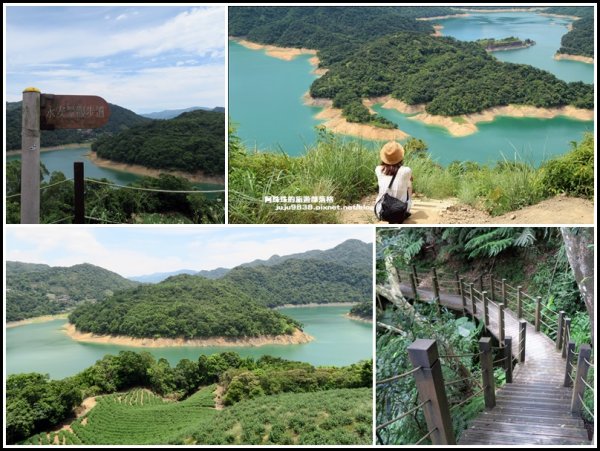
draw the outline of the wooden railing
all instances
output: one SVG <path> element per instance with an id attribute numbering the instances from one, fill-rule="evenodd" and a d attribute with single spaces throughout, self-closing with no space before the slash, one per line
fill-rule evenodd
<path id="1" fill-rule="evenodd" d="M 382 379 L 376 382 L 377 387 L 395 383 L 410 376 L 414 377 L 419 397 L 419 404 L 413 408 L 391 419 L 384 421 L 375 428 L 378 441 L 381 445 L 385 444 L 380 432 L 395 423 L 422 409 L 427 425 L 427 433 L 420 438 L 415 444 L 420 444 L 429 438 L 433 445 L 456 445 L 456 440 L 453 429 L 452 411 L 479 396 L 483 396 L 485 408 L 493 408 L 496 403 L 495 392 L 494 365 L 502 363 L 505 370 L 507 383 L 512 383 L 513 360 L 511 351 L 512 343 L 511 337 L 505 337 L 505 346 L 501 348 L 493 348 L 490 336 L 479 339 L 479 353 L 452 355 L 439 355 L 436 340 L 428 339 L 416 339 L 407 349 L 413 369 L 397 375 Z M 479 358 L 481 369 L 481 383 L 476 376 L 446 382 L 443 377 L 442 368 L 442 360 L 466 357 Z M 470 380 L 481 389 L 463 399 L 448 401 L 446 388 Z M 494 350 L 502 350 L 503 357 L 494 361 L 493 356 Z"/>

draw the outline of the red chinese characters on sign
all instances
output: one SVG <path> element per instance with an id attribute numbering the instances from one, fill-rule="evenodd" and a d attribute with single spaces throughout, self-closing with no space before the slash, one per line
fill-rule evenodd
<path id="1" fill-rule="evenodd" d="M 40 94 L 40 130 L 67 129 L 87 129 L 98 128 L 106 124 L 110 116 L 110 108 L 108 104 L 105 100 L 98 96 L 66 95 Z"/>

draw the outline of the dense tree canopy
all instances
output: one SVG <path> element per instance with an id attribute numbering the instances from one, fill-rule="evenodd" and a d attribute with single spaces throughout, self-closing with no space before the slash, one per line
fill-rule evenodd
<path id="1" fill-rule="evenodd" d="M 309 90 L 312 97 L 332 99 L 335 107 L 342 109 L 345 117 L 352 122 L 368 123 L 385 128 L 395 128 L 394 124 L 384 118 L 371 114 L 362 103 L 363 98 L 390 95 L 411 104 L 426 103 L 428 113 L 450 116 L 482 111 L 487 108 L 513 103 L 547 107 L 570 105 L 582 108 L 593 108 L 593 86 L 580 83 L 565 83 L 548 72 L 528 66 L 501 62 L 485 52 L 478 44 L 431 36 L 431 23 L 414 20 L 419 17 L 455 14 L 456 10 L 449 8 L 404 7 L 352 8 L 321 7 L 287 8 L 279 7 L 257 8 L 230 8 L 230 34 L 261 43 L 295 47 L 305 47 L 318 50 L 321 66 L 330 70 L 314 82 Z"/>
<path id="2" fill-rule="evenodd" d="M 47 265 L 7 261 L 6 266 L 6 321 L 14 321 L 32 317 L 63 312 L 78 303 L 85 300 L 101 300 L 119 290 L 134 287 L 137 283 L 124 278 L 114 272 L 89 264 L 80 264 L 69 267 L 51 267 Z"/>
<path id="3" fill-rule="evenodd" d="M 418 21 L 414 18 L 438 16 L 457 13 L 448 7 L 307 7 L 232 7 L 228 9 L 229 19 L 229 35 L 243 37 L 250 41 L 281 46 L 317 49 L 321 66 L 327 66 L 341 61 L 354 52 L 361 44 L 382 36 L 399 31 L 409 31 L 433 33 L 431 22 Z"/>
<path id="4" fill-rule="evenodd" d="M 172 119 L 152 121 L 148 123 L 125 131 L 114 136 L 102 138 L 93 143 L 92 150 L 96 152 L 99 157 L 130 164 L 135 164 L 160 169 L 181 170 L 187 172 L 195 172 L 200 171 L 209 175 L 224 175 L 225 152 L 224 139 L 225 115 L 220 112 L 197 110 L 192 112 L 184 113 Z"/>
<path id="5" fill-rule="evenodd" d="M 294 395 L 306 392 L 320 392 L 324 396 L 313 396 L 311 411 L 319 412 L 325 406 L 317 402 L 330 397 L 356 402 L 356 395 L 361 398 L 360 435 L 370 439 L 371 414 L 369 410 L 372 398 L 362 391 L 372 386 L 372 361 L 364 361 L 345 367 L 315 367 L 307 363 L 290 361 L 275 357 L 245 358 L 233 352 L 200 356 L 196 361 L 184 359 L 172 367 L 165 358 L 157 359 L 147 352 L 120 351 L 118 355 L 108 355 L 74 376 L 60 380 L 49 381 L 47 376 L 36 373 L 9 375 L 6 387 L 7 407 L 6 426 L 8 443 L 13 444 L 40 432 L 46 444 L 46 433 L 69 417 L 85 397 L 116 393 L 135 388 L 144 387 L 161 396 L 185 401 L 178 403 L 170 402 L 157 410 L 134 412 L 137 419 L 151 429 L 154 421 L 173 421 L 175 417 L 187 424 L 186 431 L 175 428 L 160 443 L 187 442 L 190 435 L 201 434 L 210 423 L 211 435 L 223 436 L 229 428 L 226 424 L 235 417 L 247 427 L 261 417 L 251 406 L 246 410 L 246 400 L 257 397 L 262 405 L 272 402 L 278 407 L 279 416 L 288 418 L 301 407 L 306 407 L 307 398 Z M 141 444 L 130 440 L 130 433 L 140 440 L 147 439 L 148 434 L 139 434 L 140 424 L 131 431 L 117 427 L 104 409 L 110 410 L 110 405 L 104 402 L 123 401 L 107 396 L 98 399 L 99 414 L 91 413 L 89 435 L 79 429 L 80 423 L 73 423 L 73 432 L 79 433 L 74 437 L 69 435 L 68 439 L 87 439 L 89 444 Z M 236 403 L 236 409 L 224 416 L 223 421 L 213 421 L 212 416 L 205 418 L 193 407 L 203 406 L 214 410 L 214 383 L 219 383 L 224 389 L 224 400 L 228 406 Z M 143 397 L 148 405 L 165 402 L 147 394 Z M 222 441 L 200 438 L 199 443 L 229 443 L 224 437 Z M 273 427 L 271 442 L 284 443 Z M 266 396 L 288 392 L 284 401 Z M 346 414 L 349 405 L 346 401 L 344 411 L 337 411 L 336 421 Z M 351 419 L 337 426 L 346 430 L 354 418 L 354 412 Z M 118 393 L 129 400 L 128 406 L 136 405 L 128 394 Z M 298 432 L 310 433 L 313 429 L 302 426 Z M 108 422 L 100 421 L 99 417 L 110 418 Z M 326 429 L 330 432 L 336 424 L 331 424 Z M 270 422 L 273 426 L 277 420 L 273 417 Z M 198 425 L 206 419 L 209 424 Z M 346 393 L 337 392 L 346 387 Z M 134 398 L 139 399 L 139 390 Z"/>
<path id="6" fill-rule="evenodd" d="M 224 223 L 224 196 L 217 194 L 191 193 L 173 193 L 159 191 L 197 191 L 198 187 L 185 178 L 161 173 L 159 177 L 142 177 L 128 186 L 135 188 L 147 188 L 158 191 L 143 191 L 126 188 L 114 188 L 111 181 L 105 178 L 94 181 L 88 179 L 85 185 L 85 212 L 91 223 L 142 223 L 146 224 L 167 223 Z M 49 180 L 41 182 L 40 205 L 40 223 L 71 223 L 73 219 L 73 203 L 74 182 L 67 179 L 62 172 L 56 171 L 51 174 Z M 7 223 L 20 223 L 20 214 L 21 167 L 20 161 L 14 160 L 7 163 Z M 42 163 L 42 173 L 49 174 Z"/>
<path id="7" fill-rule="evenodd" d="M 101 136 L 112 135 L 137 125 L 151 122 L 151 120 L 136 114 L 134 112 L 114 104 L 110 104 L 111 114 L 107 124 L 97 129 L 63 129 L 48 131 L 42 131 L 40 141 L 42 147 L 47 147 L 63 145 L 67 144 L 89 142 Z M 6 113 L 6 150 L 16 150 L 21 149 L 21 131 L 22 111 L 21 102 L 6 103 L 7 110 Z"/>
<path id="8" fill-rule="evenodd" d="M 77 307 L 69 316 L 69 321 L 75 325 L 78 330 L 98 334 L 123 335 L 141 338 L 188 338 L 225 337 L 234 338 L 290 334 L 301 325 L 288 317 L 262 306 L 251 297 L 240 287 L 218 280 L 209 280 L 198 276 L 181 275 L 171 277 L 159 284 L 144 286 L 119 292 L 104 302 L 83 304 Z"/>
<path id="9" fill-rule="evenodd" d="M 335 263 L 316 260 L 301 260 L 291 259 L 275 266 L 239 267 L 232 269 L 222 280 L 238 288 L 256 301 L 269 307 L 273 307 L 288 304 L 328 303 L 337 302 L 359 302 L 372 297 L 372 272 L 371 265 L 353 266 L 343 262 Z"/>
<path id="10" fill-rule="evenodd" d="M 348 120 L 358 122 L 365 122 L 369 113 L 360 100 L 364 98 L 390 95 L 412 105 L 426 103 L 427 113 L 450 116 L 478 112 L 491 107 L 510 104 L 533 105 L 539 107 L 556 107 L 569 104 L 582 108 L 593 108 L 593 86 L 579 82 L 567 83 L 558 79 L 548 72 L 526 65 L 500 62 L 476 43 L 459 41 L 448 37 L 441 38 L 412 33 L 397 33 L 364 45 L 350 57 L 339 63 L 331 65 L 327 73 L 312 84 L 310 91 L 312 96 L 333 99 L 334 105 L 344 109 Z M 364 117 L 355 115 L 354 110 L 363 112 Z"/>

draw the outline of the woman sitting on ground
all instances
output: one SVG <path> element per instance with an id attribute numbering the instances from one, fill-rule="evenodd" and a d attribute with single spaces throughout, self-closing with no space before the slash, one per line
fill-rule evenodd
<path id="1" fill-rule="evenodd" d="M 376 201 L 375 212 L 379 217 L 381 208 L 380 200 L 386 192 L 390 195 L 408 204 L 407 211 L 407 217 L 409 216 L 412 202 L 412 170 L 408 167 L 403 165 L 404 155 L 404 148 L 397 141 L 390 141 L 383 146 L 380 153 L 381 164 L 374 169 L 378 179 L 379 191 Z M 391 186 L 389 185 L 393 177 L 394 180 Z M 392 223 L 402 223 L 400 222 L 389 222 Z"/>

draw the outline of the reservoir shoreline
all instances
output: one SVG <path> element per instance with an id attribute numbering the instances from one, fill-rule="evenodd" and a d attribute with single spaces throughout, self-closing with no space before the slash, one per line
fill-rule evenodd
<path id="1" fill-rule="evenodd" d="M 560 116 L 564 116 L 575 120 L 590 121 L 594 120 L 594 110 L 589 110 L 566 106 L 554 108 L 540 108 L 528 105 L 509 105 L 493 107 L 480 112 L 453 116 L 431 115 L 425 111 L 426 104 L 409 105 L 388 95 L 380 97 L 363 99 L 363 103 L 373 114 L 372 105 L 381 104 L 383 108 L 394 109 L 401 113 L 414 115 L 408 119 L 424 122 L 424 124 L 443 127 L 454 137 L 463 137 L 478 132 L 477 122 L 492 122 L 497 117 L 503 116 L 517 118 L 527 118 L 550 119 Z M 322 121 L 324 127 L 334 133 L 377 141 L 406 140 L 411 135 L 400 129 L 385 129 L 362 123 L 350 123 L 342 115 L 342 109 L 333 108 L 333 103 L 331 99 L 321 98 L 312 98 L 308 92 L 303 97 L 303 104 L 323 109 L 313 117 Z M 316 54 L 315 50 L 302 48 L 298 49 L 279 47 L 272 45 L 265 45 L 234 37 L 229 38 L 251 50 L 266 50 L 266 55 L 289 61 L 297 56 L 304 54 Z M 437 33 L 443 28 L 436 28 Z M 435 18 L 426 18 L 431 21 Z"/>
<path id="2" fill-rule="evenodd" d="M 127 336 L 109 335 L 99 335 L 78 331 L 74 325 L 68 323 L 64 326 L 63 330 L 69 337 L 76 341 L 100 344 L 109 344 L 125 346 L 151 348 L 176 347 L 216 347 L 220 346 L 227 347 L 237 346 L 246 347 L 257 347 L 267 345 L 281 345 L 304 344 L 313 341 L 313 337 L 298 329 L 291 335 L 264 336 L 240 338 L 214 337 L 199 339 L 171 338 L 161 338 L 157 339 L 145 338 L 136 338 Z"/>
<path id="3" fill-rule="evenodd" d="M 89 160 L 97 166 L 118 171 L 131 173 L 137 175 L 144 176 L 157 177 L 161 174 L 167 174 L 185 178 L 193 182 L 200 183 L 210 183 L 224 185 L 225 181 L 224 176 L 211 176 L 200 173 L 189 173 L 182 171 L 168 170 L 148 168 L 144 166 L 117 162 L 107 159 L 102 158 L 97 156 L 97 153 L 90 150 L 91 151 L 85 155 Z"/>
<path id="4" fill-rule="evenodd" d="M 28 318 L 22 320 L 6 322 L 5 328 L 9 328 L 18 327 L 31 324 L 43 323 L 59 319 L 67 319 L 69 313 L 60 313 L 62 314 L 49 315 L 45 315 L 36 317 Z"/>

